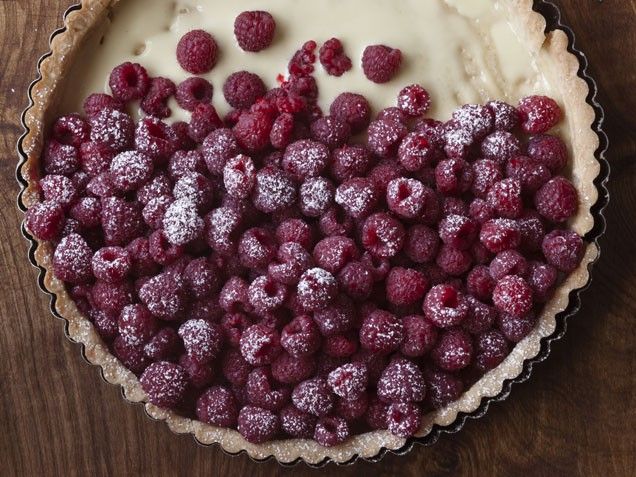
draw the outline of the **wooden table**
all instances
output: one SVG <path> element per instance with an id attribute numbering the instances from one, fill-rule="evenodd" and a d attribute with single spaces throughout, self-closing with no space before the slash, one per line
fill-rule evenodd
<path id="1" fill-rule="evenodd" d="M 537 367 L 530 381 L 514 387 L 509 400 L 492 406 L 485 418 L 469 422 L 458 435 L 446 435 L 432 448 L 417 448 L 406 457 L 388 456 L 379 464 L 359 463 L 346 468 L 329 467 L 318 472 L 301 466 L 289 471 L 273 462 L 257 465 L 244 456 L 232 458 L 215 449 L 198 447 L 190 436 L 174 436 L 163 423 L 150 422 L 140 407 L 124 403 L 118 388 L 103 383 L 96 369 L 81 361 L 79 348 L 63 338 L 63 323 L 50 316 L 47 300 L 36 286 L 36 273 L 26 259 L 27 244 L 18 231 L 22 217 L 15 205 L 17 186 L 14 177 L 20 113 L 27 104 L 26 90 L 34 76 L 37 58 L 47 50 L 49 34 L 61 24 L 61 15 L 71 0 L 1 0 L 0 5 L 0 133 L 0 259 L 3 281 L 0 303 L 0 476 L 74 475 L 89 476 L 144 475 L 316 475 L 353 476 L 367 471 L 379 475 L 470 475 L 479 476 L 634 475 L 636 467 L 636 235 L 636 114 L 636 1 L 630 1 L 560 0 L 565 19 L 577 33 L 577 45 L 588 54 L 591 72 L 600 85 L 600 99 L 607 113 L 605 126 L 611 141 L 609 156 L 613 169 L 607 234 L 602 240 L 603 256 L 595 270 L 593 286 L 584 296 L 582 310 L 570 323 L 566 338 L 554 346 L 550 359 Z"/>

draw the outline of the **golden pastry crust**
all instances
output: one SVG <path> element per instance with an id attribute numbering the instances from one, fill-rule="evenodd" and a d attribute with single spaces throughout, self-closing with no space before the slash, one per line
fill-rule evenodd
<path id="1" fill-rule="evenodd" d="M 600 164 L 594 156 L 600 142 L 592 127 L 596 114 L 586 100 L 589 92 L 587 83 L 578 76 L 579 62 L 568 50 L 568 39 L 563 31 L 558 30 L 545 34 L 545 18 L 532 10 L 532 0 L 507 0 L 502 3 L 517 33 L 523 35 L 525 43 L 534 54 L 561 95 L 566 116 L 565 125 L 571 139 L 569 146 L 573 157 L 571 176 L 580 193 L 582 206 L 570 225 L 583 236 L 595 226 L 591 208 L 597 202 L 598 192 L 594 182 L 600 171 Z M 84 38 L 105 21 L 112 8 L 120 0 L 83 0 L 82 7 L 71 12 L 65 17 L 65 29 L 51 39 L 51 53 L 40 65 L 41 78 L 34 83 L 31 90 L 32 104 L 24 115 L 24 122 L 28 130 L 21 143 L 26 159 L 18 171 L 27 183 L 20 198 L 28 208 L 38 200 L 37 183 L 45 129 L 58 105 L 60 87 Z M 202 444 L 218 443 L 226 452 L 235 453 L 245 450 L 254 459 L 263 459 L 272 456 L 280 462 L 287 463 L 300 459 L 311 464 L 319 463 L 328 458 L 336 462 L 346 462 L 355 457 L 372 458 L 384 449 L 395 450 L 402 448 L 408 442 L 385 431 L 376 431 L 355 436 L 339 446 L 326 448 L 311 440 L 280 440 L 257 445 L 248 442 L 235 430 L 218 428 L 180 416 L 171 411 L 146 403 L 145 410 L 153 418 L 165 421 L 175 433 L 191 433 Z M 496 396 L 501 392 L 505 381 L 519 376 L 526 361 L 537 356 L 540 351 L 542 339 L 555 333 L 556 315 L 567 308 L 571 291 L 585 286 L 589 278 L 588 268 L 598 256 L 596 244 L 590 243 L 581 264 L 559 288 L 542 313 L 534 330 L 518 344 L 502 364 L 485 375 L 455 402 L 425 416 L 418 437 L 429 435 L 435 425 L 448 426 L 455 422 L 459 413 L 471 413 L 477 410 L 484 398 Z M 121 385 L 126 399 L 132 402 L 145 402 L 145 395 L 136 376 L 114 358 L 87 318 L 81 314 L 67 293 L 62 282 L 54 277 L 52 271 L 53 248 L 51 243 L 35 241 L 34 261 L 43 269 L 43 285 L 54 297 L 55 311 L 68 322 L 67 333 L 70 339 L 83 345 L 84 355 L 89 362 L 100 367 L 104 378 L 108 383 Z"/>

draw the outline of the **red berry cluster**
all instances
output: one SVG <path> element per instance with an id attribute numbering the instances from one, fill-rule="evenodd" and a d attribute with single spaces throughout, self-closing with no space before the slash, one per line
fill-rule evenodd
<path id="1" fill-rule="evenodd" d="M 138 375 L 149 401 L 217 426 L 236 428 L 248 441 L 257 443 L 283 436 L 314 439 L 326 447 L 338 444 L 354 432 L 382 428 L 404 437 L 417 433 L 423 413 L 452 402 L 481 375 L 500 364 L 514 345 L 532 330 L 538 312 L 565 276 L 579 265 L 585 248 L 582 239 L 564 225 L 578 210 L 577 190 L 561 173 L 568 159 L 563 141 L 546 133 L 562 114 L 552 99 L 536 96 L 525 98 L 517 109 L 502 102 L 463 106 L 445 123 L 423 117 L 431 98 L 420 85 L 407 86 L 400 94 L 395 108 L 387 108 L 372 122 L 366 98 L 347 92 L 334 99 L 327 117 L 315 106 L 318 92 L 311 74 L 316 45 L 309 41 L 290 61 L 290 78 L 281 87 L 268 91 L 259 77 L 243 71 L 231 75 L 222 90 L 236 112 L 221 121 L 210 102 L 213 89 L 205 80 L 194 78 L 175 87 L 168 79 L 150 78 L 141 65 L 124 64 L 112 71 L 112 95 L 92 95 L 85 103 L 85 114 L 60 117 L 54 124 L 42 158 L 41 202 L 27 211 L 26 227 L 36 238 L 54 243 L 53 270 L 116 356 L 128 368 Z M 253 51 L 266 44 L 273 28 L 269 16 L 252 14 L 237 18 L 239 41 Z M 207 36 L 196 33 L 185 36 L 178 48 L 179 60 L 202 66 L 197 58 L 213 50 Z M 158 118 L 171 114 L 164 102 L 173 95 L 193 115 L 190 123 L 167 124 Z M 139 99 L 152 114 L 135 123 L 125 111 L 129 102 Z M 369 70 L 381 80 L 380 56 L 398 65 L 395 53 L 377 50 Z M 330 50 L 319 55 L 340 69 L 339 45 L 331 39 Z M 353 135 L 367 131 L 368 143 L 350 144 Z M 519 128 L 534 135 L 526 144 L 516 132 Z"/>

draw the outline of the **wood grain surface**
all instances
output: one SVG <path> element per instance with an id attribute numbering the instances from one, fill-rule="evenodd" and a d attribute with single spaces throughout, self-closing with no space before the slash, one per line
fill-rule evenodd
<path id="1" fill-rule="evenodd" d="M 300 466 L 285 470 L 272 461 L 258 465 L 245 456 L 229 457 L 215 448 L 200 448 L 190 436 L 174 436 L 165 424 L 150 421 L 139 407 L 124 402 L 117 387 L 104 384 L 97 370 L 81 360 L 79 347 L 65 340 L 62 323 L 51 316 L 47 299 L 36 286 L 36 272 L 27 261 L 27 244 L 18 231 L 22 216 L 16 207 L 16 142 L 22 130 L 18 119 L 27 102 L 26 89 L 35 76 L 36 60 L 47 50 L 49 34 L 61 24 L 61 16 L 71 0 L 0 0 L 0 241 L 1 288 L 0 301 L 0 476 L 234 475 L 268 476 L 279 475 L 326 475 L 353 476 L 364 472 L 379 476 L 486 476 L 627 476 L 636 473 L 636 134 L 636 1 L 559 0 L 566 21 L 577 34 L 577 44 L 588 56 L 591 73 L 600 84 L 600 100 L 606 111 L 605 127 L 612 144 L 608 156 L 614 171 L 609 185 L 613 199 L 606 213 L 609 230 L 601 242 L 602 257 L 595 270 L 593 285 L 584 295 L 582 310 L 570 322 L 567 336 L 555 345 L 549 360 L 536 367 L 530 381 L 514 387 L 509 400 L 493 405 L 484 418 L 469 422 L 459 434 L 443 436 L 433 448 L 418 447 L 405 457 L 388 455 L 378 464 L 360 462 L 345 468 L 330 466 L 319 471 Z"/>

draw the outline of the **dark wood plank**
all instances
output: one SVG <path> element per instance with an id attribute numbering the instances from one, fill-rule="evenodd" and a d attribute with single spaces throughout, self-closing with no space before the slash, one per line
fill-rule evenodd
<path id="1" fill-rule="evenodd" d="M 369 471 L 379 476 L 463 475 L 476 476 L 632 475 L 636 466 L 636 298 L 633 291 L 636 284 L 636 223 L 633 218 L 636 207 L 636 117 L 636 63 L 633 56 L 636 49 L 636 1 L 608 2 L 560 0 L 565 19 L 577 33 L 577 43 L 588 55 L 591 71 L 601 87 L 601 100 L 607 112 L 606 128 L 611 140 L 610 158 L 614 171 L 610 187 L 613 198 L 607 213 L 608 233 L 602 241 L 603 252 L 592 287 L 584 296 L 582 311 L 570 323 L 568 335 L 556 345 L 549 360 L 537 367 L 530 381 L 515 387 L 507 402 L 494 405 L 483 419 L 469 422 L 460 434 L 444 437 L 432 448 L 417 448 L 406 457 L 388 456 L 379 464 L 360 463 L 343 469 L 332 467 L 319 471 L 298 467 L 292 470 L 280 468 L 276 463 L 254 464 L 246 457 L 231 458 L 217 449 L 198 447 L 190 437 L 173 435 L 164 424 L 148 421 L 140 407 L 124 404 L 117 388 L 103 383 L 96 369 L 81 361 L 78 348 L 63 337 L 63 323 L 51 317 L 45 296 L 37 289 L 35 272 L 26 261 L 26 244 L 18 232 L 21 215 L 15 206 L 15 143 L 20 133 L 19 116 L 27 102 L 26 89 L 35 75 L 36 58 L 47 49 L 48 34 L 61 23 L 61 14 L 71 0 L 4 0 L 0 2 L 0 49 L 3 61 L 0 79 L 0 188 L 0 258 L 2 277 L 0 344 L 0 475 L 246 475 L 259 476 L 313 474 L 351 476 Z"/>

